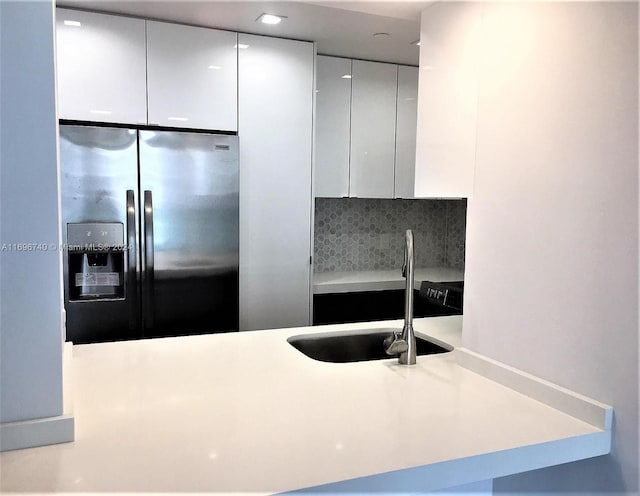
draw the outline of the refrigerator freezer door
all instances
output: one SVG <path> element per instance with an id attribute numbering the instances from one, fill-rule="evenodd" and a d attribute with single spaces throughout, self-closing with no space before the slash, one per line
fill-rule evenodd
<path id="1" fill-rule="evenodd" d="M 237 136 L 159 131 L 140 131 L 140 191 L 149 191 L 145 206 L 152 209 L 152 220 L 143 223 L 141 236 L 144 272 L 148 256 L 153 258 L 153 274 L 142 279 L 151 282 L 152 309 L 143 308 L 143 316 L 149 311 L 153 313 L 145 322 L 144 336 L 165 336 L 238 330 L 238 253 L 239 245 L 238 222 L 238 140 Z"/>
<path id="2" fill-rule="evenodd" d="M 125 239 L 126 245 L 135 245 L 136 224 L 135 204 L 132 197 L 138 190 L 137 155 L 137 131 L 131 129 L 76 126 L 60 126 L 60 137 L 62 232 L 64 246 L 68 246 L 67 223 L 121 223 L 128 238 L 133 234 L 134 239 Z M 117 297 L 84 301 L 70 301 L 70 285 L 76 283 L 69 271 L 69 259 L 71 251 L 63 251 L 64 290 L 66 314 L 67 340 L 79 343 L 106 341 L 139 337 L 139 312 L 134 311 L 139 292 L 135 270 L 137 263 L 135 250 L 124 249 L 124 298 Z"/>

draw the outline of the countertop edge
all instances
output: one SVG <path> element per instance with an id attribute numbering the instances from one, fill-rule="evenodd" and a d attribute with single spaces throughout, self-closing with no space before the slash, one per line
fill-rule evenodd
<path id="1" fill-rule="evenodd" d="M 361 487 L 376 487 L 376 491 L 395 493 L 436 491 L 465 485 L 487 480 L 605 455 L 610 452 L 611 440 L 611 431 L 602 431 L 594 433 L 488 453 L 415 467 L 413 467 L 295 490 L 287 491 L 291 493 L 334 493 L 361 492 Z"/>

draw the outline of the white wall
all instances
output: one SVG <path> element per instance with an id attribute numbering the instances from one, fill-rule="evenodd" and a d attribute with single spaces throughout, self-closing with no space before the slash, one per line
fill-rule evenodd
<path id="1" fill-rule="evenodd" d="M 614 406 L 616 412 L 612 455 L 494 481 L 495 494 L 612 493 L 637 494 L 638 482 L 638 4 L 602 2 L 485 3 L 483 17 L 483 40 L 479 85 L 477 144 L 474 197 L 468 204 L 464 346 Z"/>
<path id="2" fill-rule="evenodd" d="M 0 290 L 0 345 L 1 375 L 0 418 L 4 426 L 9 422 L 61 415 L 63 410 L 60 257 L 57 248 L 59 242 L 58 191 L 54 65 L 53 6 L 52 0 L 34 2 L 10 1 L 2 0 L 0 4 L 1 67 L 1 118 L 0 127 L 1 149 L 0 204 L 1 220 L 0 231 L 1 245 L 5 248 L 0 254 L 1 279 Z M 13 251 L 12 243 L 42 243 L 46 248 L 39 251 Z"/>
<path id="3" fill-rule="evenodd" d="M 474 181 L 474 165 L 477 125 L 478 71 L 483 3 L 479 2 L 440 1 L 433 4 L 423 12 L 421 16 L 419 94 L 418 98 L 415 173 L 415 197 L 472 197 Z"/>

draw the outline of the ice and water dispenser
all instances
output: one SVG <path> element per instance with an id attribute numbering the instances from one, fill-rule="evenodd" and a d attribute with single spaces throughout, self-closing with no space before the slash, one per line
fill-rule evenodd
<path id="1" fill-rule="evenodd" d="M 122 223 L 67 223 L 68 264 L 68 276 L 69 300 L 83 300 L 120 299 L 125 297 L 124 283 L 125 279 L 124 271 L 126 246 L 124 242 L 124 227 Z"/>

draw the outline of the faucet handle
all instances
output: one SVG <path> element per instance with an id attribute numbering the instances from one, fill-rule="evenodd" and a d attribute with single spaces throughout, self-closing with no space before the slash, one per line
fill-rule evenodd
<path id="1" fill-rule="evenodd" d="M 408 350 L 408 345 L 407 341 L 401 338 L 400 335 L 393 331 L 393 334 L 384 339 L 384 344 L 385 352 L 389 355 L 398 355 L 404 353 Z"/>

